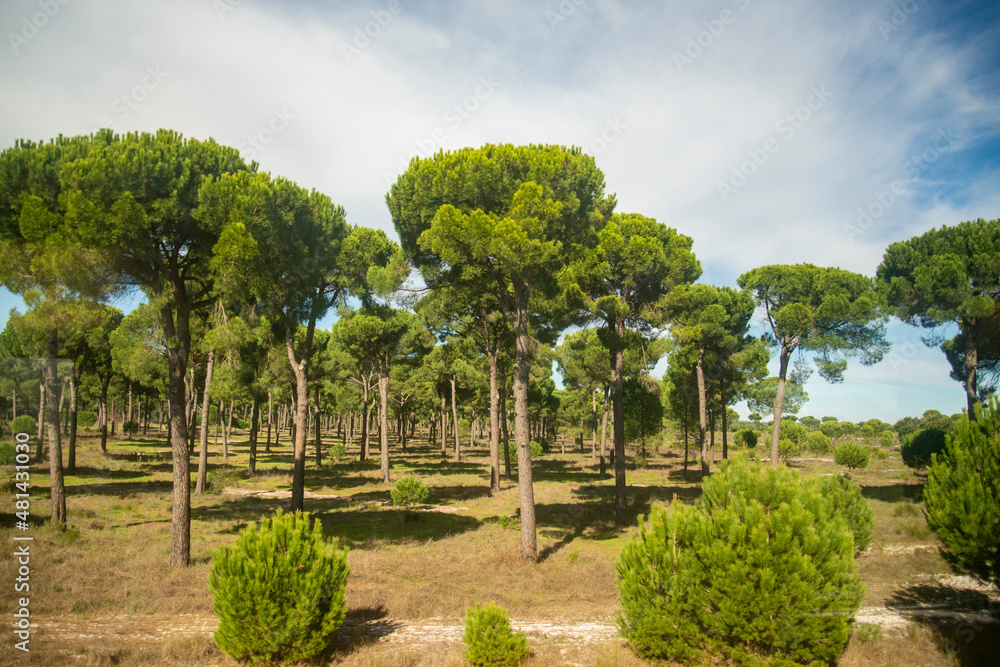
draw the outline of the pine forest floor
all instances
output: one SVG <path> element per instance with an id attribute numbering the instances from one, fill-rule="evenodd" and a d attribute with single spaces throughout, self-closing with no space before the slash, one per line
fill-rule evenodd
<path id="1" fill-rule="evenodd" d="M 488 491 L 488 450 L 484 442 L 465 450 L 457 463 L 424 437 L 411 441 L 405 453 L 397 442 L 391 446 L 392 479 L 416 474 L 430 490 L 426 505 L 411 509 L 393 508 L 376 459 L 358 463 L 356 445 L 340 463 L 328 458 L 333 433 L 324 441 L 325 465 L 307 464 L 306 509 L 320 518 L 326 534 L 349 548 L 348 617 L 322 664 L 380 666 L 463 665 L 462 615 L 471 604 L 494 600 L 509 610 L 514 627 L 525 630 L 533 653 L 528 665 L 642 665 L 616 633 L 615 559 L 635 529 L 618 530 L 613 521 L 614 479 L 601 479 L 589 452 L 558 443 L 533 466 L 540 561 L 532 566 L 520 560 L 516 468 L 495 496 Z M 66 474 L 69 529 L 49 529 L 48 463 L 31 467 L 31 527 L 24 533 L 3 522 L 0 540 L 11 546 L 15 533 L 33 536 L 31 563 L 31 652 L 16 651 L 10 633 L 0 647 L 0 665 L 236 665 L 213 644 L 214 614 L 207 584 L 213 551 L 234 541 L 242 527 L 289 503 L 291 453 L 287 438 L 258 457 L 258 474 L 247 479 L 248 448 L 240 436 L 230 447 L 229 462 L 210 444 L 210 494 L 192 497 L 192 566 L 183 570 L 170 569 L 171 461 L 165 434 L 110 441 L 107 455 L 100 452 L 95 437 L 86 434 L 78 444 L 76 471 Z M 1000 665 L 1000 593 L 969 578 L 953 574 L 939 554 L 936 536 L 926 527 L 921 498 L 924 476 L 905 467 L 896 451 L 853 474 L 877 515 L 872 547 L 855 560 L 867 590 L 855 628 L 880 627 L 877 639 L 856 631 L 839 665 Z M 675 498 L 691 504 L 701 493 L 694 453 L 686 475 L 683 469 L 683 449 L 659 448 L 642 471 L 627 467 L 629 511 L 633 518 Z M 793 460 L 790 465 L 806 475 L 841 474 L 829 456 Z M 0 508 L 14 508 L 13 466 L 4 466 Z M 1 580 L 12 583 L 17 573 L 11 549 L 5 549 L 0 562 Z M 10 620 L 17 597 L 12 592 L 0 597 L 0 611 Z"/>

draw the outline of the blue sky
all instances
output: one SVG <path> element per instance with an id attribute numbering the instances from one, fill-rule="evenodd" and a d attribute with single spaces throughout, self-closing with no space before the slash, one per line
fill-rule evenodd
<path id="1" fill-rule="evenodd" d="M 407 2 L 280 2 L 264 0 L 156 0 L 140 3 L 111 0 L 8 0 L 0 6 L 0 147 L 22 138 L 43 139 L 110 126 L 119 131 L 169 129 L 235 146 L 266 170 L 323 191 L 346 208 L 350 222 L 393 231 L 384 192 L 411 155 L 490 142 L 574 144 L 594 155 L 623 211 L 647 214 L 692 237 L 708 283 L 734 285 L 740 273 L 763 264 L 809 262 L 873 274 L 887 245 L 941 225 L 1000 217 L 1000 9 L 996 2 L 765 2 L 761 0 L 649 3 L 604 0 Z M 965 399 L 939 351 L 922 347 L 919 329 L 893 324 L 894 356 L 868 369 L 853 364 L 841 385 L 828 385 L 814 374 L 804 414 L 892 420 L 932 408 L 958 413 Z M 0 290 L 0 321 L 18 299 Z"/>

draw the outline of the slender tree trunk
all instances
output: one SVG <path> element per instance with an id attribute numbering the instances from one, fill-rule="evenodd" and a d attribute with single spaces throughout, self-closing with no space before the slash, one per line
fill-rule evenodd
<path id="1" fill-rule="evenodd" d="M 700 347 L 696 369 L 699 409 L 699 440 L 701 467 L 701 471 L 704 476 L 710 474 L 710 467 L 708 459 L 707 422 L 707 401 L 703 362 L 705 351 L 705 347 Z"/>
<path id="2" fill-rule="evenodd" d="M 497 375 L 498 351 L 494 351 L 488 354 L 490 378 L 490 435 L 489 439 L 491 470 L 490 488 L 492 493 L 500 492 L 499 448 L 500 436 L 500 414 L 498 380 Z"/>
<path id="3" fill-rule="evenodd" d="M 509 480 L 512 476 L 512 471 L 510 457 L 509 442 L 508 414 L 506 409 L 507 401 L 506 378 L 506 373 L 498 374 L 498 378 L 500 401 L 500 411 L 501 419 L 500 423 L 502 436 L 504 460 L 505 474 Z"/>
<path id="4" fill-rule="evenodd" d="M 387 365 L 383 365 L 379 370 L 378 380 L 379 392 L 379 409 L 378 416 L 380 436 L 380 445 L 381 471 L 384 483 L 390 483 L 388 432 L 388 398 L 389 370 Z"/>
<path id="5" fill-rule="evenodd" d="M 260 402 L 255 393 L 253 400 L 251 414 L 251 424 L 249 438 L 249 457 L 248 472 L 252 477 L 256 471 L 257 455 L 257 445 L 259 429 L 260 415 Z"/>
<path id="6" fill-rule="evenodd" d="M 46 384 L 45 373 L 48 371 L 43 371 L 42 380 L 39 385 L 39 393 L 40 397 L 37 424 L 37 436 L 36 461 L 41 462 L 43 458 L 43 448 L 46 419 Z"/>
<path id="7" fill-rule="evenodd" d="M 962 329 L 966 336 L 965 357 L 964 363 L 965 375 L 965 387 L 967 398 L 967 413 L 970 420 L 975 418 L 974 406 L 979 402 L 977 387 L 978 353 L 978 331 L 975 317 L 966 324 L 964 321 Z"/>
<path id="8" fill-rule="evenodd" d="M 315 393 L 316 392 L 314 409 L 315 421 L 315 459 L 317 468 L 322 467 L 321 421 L 319 412 L 320 400 L 320 386 L 317 385 Z"/>
<path id="9" fill-rule="evenodd" d="M 219 406 L 220 421 L 221 423 L 224 412 L 226 416 L 226 422 L 222 427 L 222 447 L 223 461 L 228 463 L 229 455 L 229 438 L 232 415 L 232 403 L 231 401 L 229 411 L 225 411 L 224 402 L 220 401 Z"/>
<path id="10" fill-rule="evenodd" d="M 186 412 L 186 379 L 190 345 L 189 312 L 182 285 L 173 287 L 175 297 L 174 304 L 164 305 L 161 311 L 161 319 L 166 340 L 171 342 L 167 345 L 168 368 L 168 400 L 170 415 L 170 438 L 172 454 L 173 482 L 173 498 L 171 514 L 171 566 L 184 567 L 190 565 L 190 466 Z"/>
<path id="11" fill-rule="evenodd" d="M 267 430 L 265 449 L 265 452 L 270 453 L 271 443 L 271 434 L 273 414 L 273 401 L 272 392 L 268 391 L 268 396 Z"/>
<path id="12" fill-rule="evenodd" d="M 110 372 L 106 379 L 102 379 L 100 405 L 101 418 L 100 429 L 100 446 L 102 453 L 107 453 L 108 419 L 108 408 L 107 397 L 110 381 Z"/>
<path id="13" fill-rule="evenodd" d="M 597 414 L 596 388 L 591 391 L 592 399 L 592 463 L 597 463 L 597 421 L 598 423 Z M 581 435 L 581 442 L 582 440 L 582 433 Z"/>
<path id="14" fill-rule="evenodd" d="M 363 462 L 366 459 L 368 447 L 368 429 L 369 425 L 368 421 L 369 409 L 369 387 L 366 379 L 362 386 L 363 393 L 362 412 L 360 455 L 359 461 Z"/>
<path id="15" fill-rule="evenodd" d="M 777 467 L 779 455 L 780 429 L 786 386 L 786 377 L 789 359 L 792 351 L 787 341 L 783 341 L 779 357 L 779 373 L 776 393 L 773 405 L 773 419 L 770 458 L 771 467 Z"/>
<path id="16" fill-rule="evenodd" d="M 65 490 L 62 463 L 58 399 L 56 394 L 58 357 L 58 333 L 53 331 L 48 334 L 46 352 L 45 373 L 47 424 L 49 447 L 51 501 L 51 523 L 53 527 L 65 527 L 67 519 Z"/>
<path id="17" fill-rule="evenodd" d="M 527 326 L 527 307 L 531 288 L 525 285 L 514 287 L 517 311 L 512 324 L 515 340 L 515 367 L 513 387 L 515 406 L 515 438 L 518 450 L 518 479 L 521 516 L 521 546 L 523 558 L 531 562 L 537 561 L 537 545 L 534 498 L 533 491 L 533 477 L 528 418 L 528 388 L 531 354 L 531 344 Z"/>
<path id="18" fill-rule="evenodd" d="M 76 447 L 77 431 L 78 409 L 78 398 L 77 383 L 75 375 L 76 371 L 74 362 L 74 367 L 69 377 L 69 416 L 70 422 L 68 448 L 68 461 L 67 470 L 71 473 L 75 472 L 76 468 Z"/>
<path id="19" fill-rule="evenodd" d="M 441 399 L 441 408 L 440 412 L 441 416 L 441 450 L 442 457 L 447 457 L 447 420 L 446 416 L 447 412 L 446 407 L 446 398 L 443 390 L 440 395 Z"/>
<path id="20" fill-rule="evenodd" d="M 293 479 L 290 511 L 295 512 L 304 510 L 304 486 L 306 447 L 306 431 L 305 426 L 308 407 L 308 388 L 307 384 L 311 346 L 315 328 L 315 319 L 311 318 L 308 324 L 302 350 L 301 359 L 297 360 L 294 347 L 294 328 L 292 324 L 286 324 L 286 345 L 288 357 L 295 377 L 296 401 L 295 422 L 295 432 L 293 450 Z"/>
<path id="21" fill-rule="evenodd" d="M 624 356 L 621 348 L 624 335 L 624 323 L 618 320 L 613 327 L 615 334 L 611 357 L 612 375 L 611 381 L 612 387 L 612 410 L 613 416 L 615 487 L 615 514 L 616 522 L 620 527 L 628 524 L 625 470 L 625 451 L 623 397 L 622 387 L 624 372 Z"/>
<path id="22" fill-rule="evenodd" d="M 460 448 L 459 427 L 457 411 L 457 401 L 456 378 L 453 373 L 450 378 L 451 390 L 451 403 L 453 419 L 454 433 L 454 455 L 453 460 L 456 462 L 460 461 Z"/>
<path id="23" fill-rule="evenodd" d="M 207 480 L 207 458 L 210 405 L 210 387 L 213 375 L 215 353 L 212 349 L 208 354 L 206 365 L 206 378 L 203 392 L 202 409 L 202 421 L 200 431 L 199 458 L 196 482 L 196 494 L 201 495 L 205 493 Z"/>
<path id="24" fill-rule="evenodd" d="M 724 383 L 720 383 L 720 400 L 722 407 L 722 415 L 721 419 L 722 425 L 722 459 L 728 459 L 728 440 L 727 436 L 728 426 L 728 420 L 725 388 Z"/>
<path id="25" fill-rule="evenodd" d="M 602 424 L 601 429 L 600 469 L 600 477 L 603 479 L 606 475 L 606 451 L 608 428 L 609 413 L 608 406 L 608 402 L 610 387 L 606 387 L 604 391 Z"/>

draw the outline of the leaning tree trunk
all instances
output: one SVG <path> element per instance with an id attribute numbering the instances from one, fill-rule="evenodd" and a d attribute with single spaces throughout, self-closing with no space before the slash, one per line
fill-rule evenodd
<path id="1" fill-rule="evenodd" d="M 603 410 L 601 431 L 600 460 L 600 476 L 603 480 L 606 474 L 606 451 L 609 415 L 608 406 L 608 400 L 610 388 L 606 387 L 604 391 L 603 404 Z"/>
<path id="2" fill-rule="evenodd" d="M 195 494 L 200 495 L 205 494 L 207 479 L 207 459 L 208 437 L 210 406 L 210 387 L 213 375 L 215 351 L 211 350 L 208 355 L 206 365 L 206 376 L 203 394 L 202 409 L 202 421 L 200 430 L 199 459 Z"/>
<path id="3" fill-rule="evenodd" d="M 596 396 L 597 394 L 596 389 L 591 390 L 592 400 L 592 463 L 597 463 L 597 405 Z"/>
<path id="4" fill-rule="evenodd" d="M 59 410 L 56 390 L 58 358 L 58 332 L 52 331 L 48 336 L 46 351 L 45 370 L 47 432 L 49 443 L 49 451 L 51 490 L 51 522 L 53 527 L 64 527 L 67 521 L 65 492 L 61 453 Z"/>
<path id="5" fill-rule="evenodd" d="M 781 419 L 785 397 L 787 368 L 791 353 L 790 347 L 783 340 L 779 358 L 779 371 L 776 394 L 773 405 L 773 417 L 770 459 L 770 464 L 773 468 L 778 466 Z"/>
<path id="6" fill-rule="evenodd" d="M 37 421 L 37 434 L 36 461 L 41 462 L 43 455 L 43 447 L 46 418 L 46 384 L 45 374 L 47 371 L 43 370 L 42 379 L 39 385 L 39 393 L 40 397 Z"/>

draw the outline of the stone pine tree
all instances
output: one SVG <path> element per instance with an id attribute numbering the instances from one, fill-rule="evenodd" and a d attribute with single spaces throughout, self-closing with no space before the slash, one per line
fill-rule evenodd
<path id="1" fill-rule="evenodd" d="M 671 325 L 672 332 L 681 347 L 689 348 L 695 364 L 699 411 L 699 439 L 702 475 L 707 475 L 710 471 L 707 437 L 708 421 L 707 413 L 708 399 L 706 368 L 712 375 L 723 372 L 725 365 L 744 343 L 754 309 L 752 297 L 747 293 L 730 288 L 699 284 L 681 287 L 662 299 L 659 305 L 666 319 Z"/>
<path id="2" fill-rule="evenodd" d="M 979 220 L 933 229 L 920 236 L 892 244 L 887 248 L 876 275 L 895 314 L 907 323 L 933 329 L 951 323 L 958 325 L 962 344 L 961 356 L 964 367 L 964 382 L 969 416 L 973 414 L 973 406 L 978 401 L 977 384 L 980 344 L 994 334 L 1000 314 L 1000 219 L 989 221 Z"/>
<path id="3" fill-rule="evenodd" d="M 62 161 L 57 172 L 62 194 L 57 201 L 63 212 L 58 219 L 40 212 L 38 218 L 50 239 L 70 239 L 103 258 L 95 277 L 120 289 L 141 288 L 151 300 L 159 303 L 168 364 L 171 446 L 173 454 L 173 499 L 171 515 L 171 565 L 187 566 L 190 556 L 190 471 L 188 454 L 185 385 L 191 348 L 191 316 L 211 303 L 212 282 L 207 263 L 220 231 L 203 224 L 192 214 L 199 204 L 198 189 L 206 177 L 252 168 L 243 163 L 237 150 L 214 143 L 185 139 L 173 131 L 120 135 L 104 130 L 80 141 L 86 142 L 86 152 Z"/>
<path id="4" fill-rule="evenodd" d="M 871 278 L 837 268 L 818 267 L 811 264 L 773 265 L 756 268 L 739 277 L 738 285 L 751 292 L 758 307 L 763 308 L 769 342 L 779 348 L 779 373 L 773 408 L 774 420 L 770 453 L 770 465 L 778 466 L 780 429 L 789 363 L 793 352 L 800 349 L 813 353 L 820 375 L 830 382 L 841 382 L 847 365 L 846 357 L 859 356 L 862 364 L 869 365 L 879 362 L 890 347 L 885 337 L 886 312 L 884 302 Z"/>
<path id="5" fill-rule="evenodd" d="M 397 248 L 381 231 L 347 227 L 344 210 L 322 193 L 306 190 L 289 181 L 264 174 L 243 173 L 224 177 L 201 187 L 201 219 L 222 229 L 212 265 L 222 278 L 220 290 L 230 299 L 240 299 L 259 304 L 261 314 L 269 318 L 284 334 L 287 357 L 295 378 L 293 465 L 291 511 L 303 510 L 309 388 L 309 369 L 317 319 L 352 294 L 368 300 L 373 283 L 379 289 L 390 289 L 393 277 L 408 270 L 400 256 L 388 270 Z M 301 339 L 296 338 L 301 323 L 306 327 Z"/>
<path id="6" fill-rule="evenodd" d="M 82 328 L 81 321 L 96 310 L 96 300 L 104 298 L 114 289 L 101 252 L 87 245 L 88 236 L 69 224 L 74 212 L 67 205 L 73 194 L 73 187 L 64 176 L 69 165 L 88 157 L 94 147 L 90 137 L 59 138 L 47 143 L 20 141 L 0 155 L 0 280 L 12 292 L 23 295 L 30 308 L 27 321 L 45 340 L 44 348 L 45 422 L 50 451 L 50 469 L 53 525 L 66 525 L 66 515 L 59 419 L 58 364 L 63 339 Z"/>
<path id="7" fill-rule="evenodd" d="M 390 190 L 386 200 L 403 249 L 420 270 L 430 289 L 443 284 L 488 285 L 497 292 L 499 309 L 513 329 L 515 353 L 513 382 L 515 435 L 517 444 L 522 553 L 527 560 L 537 560 L 537 554 L 528 416 L 528 379 L 534 344 L 529 333 L 529 315 L 539 314 L 539 298 L 556 292 L 555 278 L 581 246 L 593 245 L 595 229 L 614 206 L 613 198 L 605 197 L 603 177 L 592 159 L 579 150 L 555 146 L 487 145 L 481 148 L 442 152 L 428 159 L 414 159 Z"/>
<path id="8" fill-rule="evenodd" d="M 599 241 L 593 251 L 579 261 L 573 268 L 570 292 L 576 292 L 590 316 L 601 324 L 599 335 L 609 354 L 611 373 L 610 391 L 614 426 L 613 437 L 616 489 L 615 516 L 619 526 L 627 523 L 625 476 L 625 430 L 622 385 L 624 378 L 624 358 L 629 334 L 650 335 L 660 318 L 651 309 L 655 303 L 676 288 L 691 283 L 701 274 L 701 267 L 691 250 L 692 239 L 648 217 L 636 214 L 615 214 L 598 235 Z"/>

